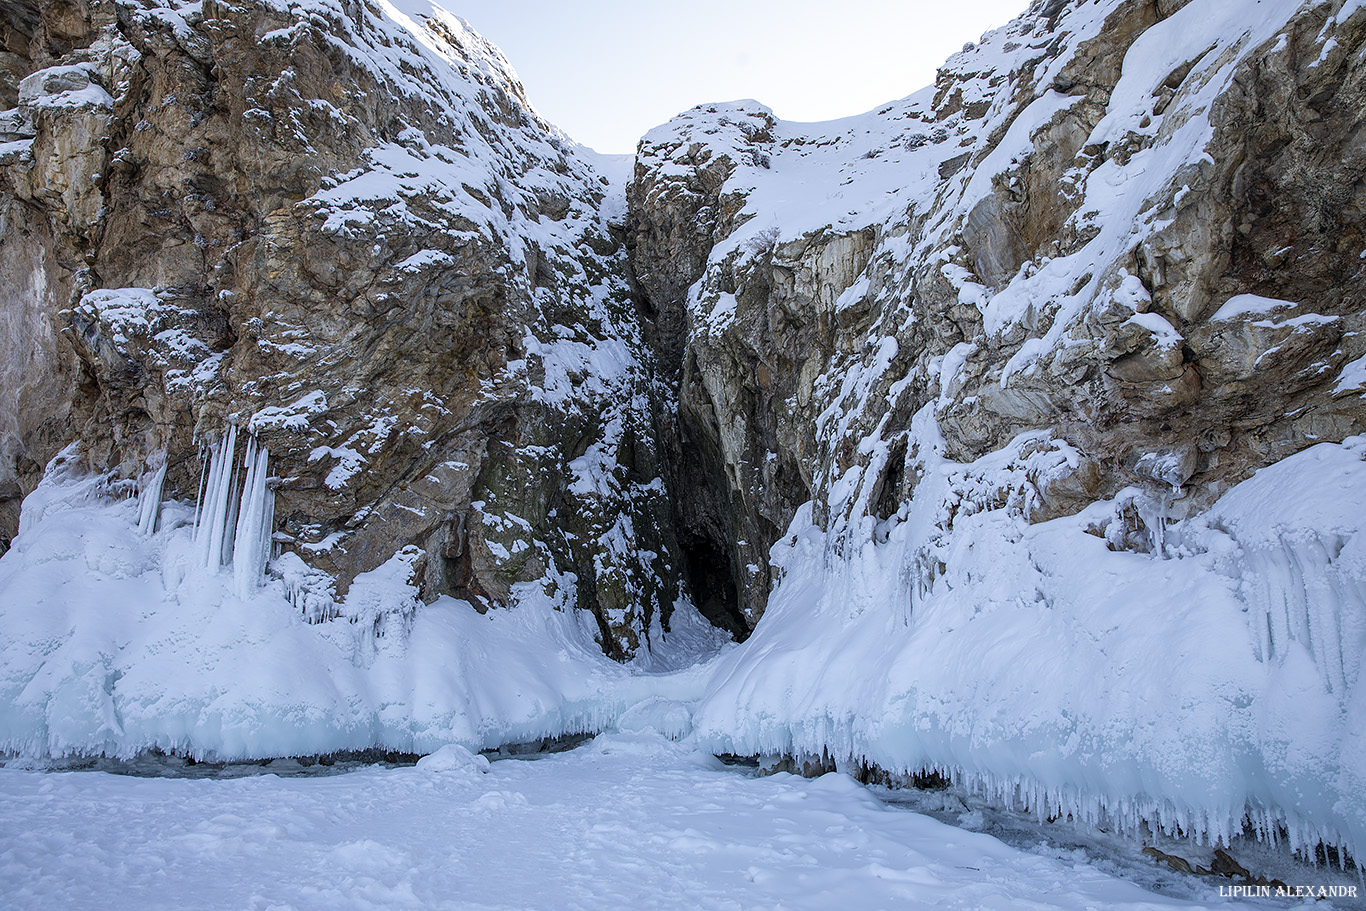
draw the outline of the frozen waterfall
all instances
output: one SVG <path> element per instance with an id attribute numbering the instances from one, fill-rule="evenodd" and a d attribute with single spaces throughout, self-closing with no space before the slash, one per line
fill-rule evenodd
<path id="1" fill-rule="evenodd" d="M 247 439 L 242 467 L 246 474 L 239 489 L 239 464 L 236 460 L 237 427 L 229 425 L 220 441 L 212 446 L 206 456 L 205 480 L 201 484 L 194 539 L 197 563 L 212 572 L 228 564 L 233 566 L 235 593 L 245 598 L 259 585 L 269 558 L 273 523 L 274 495 L 268 483 L 269 450 L 259 445 L 254 433 Z"/>
<path id="2" fill-rule="evenodd" d="M 260 447 L 254 433 L 247 441 L 245 459 L 246 474 L 241 496 L 233 548 L 234 584 L 238 597 L 247 597 L 259 584 L 270 556 L 274 502 L 274 495 L 268 484 L 268 448 Z"/>
<path id="3" fill-rule="evenodd" d="M 168 462 L 163 454 L 160 466 L 139 480 L 139 514 L 138 529 L 145 536 L 151 535 L 156 531 Z"/>

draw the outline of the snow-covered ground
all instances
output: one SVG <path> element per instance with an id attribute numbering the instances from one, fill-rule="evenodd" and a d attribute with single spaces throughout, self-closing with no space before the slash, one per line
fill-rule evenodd
<path id="1" fill-rule="evenodd" d="M 520 909 L 859 909 L 1235 908 L 1211 880 L 1184 887 L 1198 900 L 1151 893 L 1069 852 L 1009 847 L 1001 841 L 886 804 L 846 776 L 752 778 L 728 768 L 686 740 L 676 743 L 646 730 L 605 735 L 573 751 L 530 761 L 493 762 L 454 751 L 438 767 L 370 768 L 330 777 L 290 778 L 270 775 L 224 780 L 145 779 L 90 772 L 46 773 L 0 769 L 0 876 L 7 908 L 198 909 Z"/>

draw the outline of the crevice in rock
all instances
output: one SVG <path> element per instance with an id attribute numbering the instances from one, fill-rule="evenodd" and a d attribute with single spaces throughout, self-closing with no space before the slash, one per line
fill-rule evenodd
<path id="1" fill-rule="evenodd" d="M 442 570 L 444 592 L 454 598 L 466 601 L 482 614 L 489 610 L 489 597 L 474 572 L 465 526 L 465 518 L 462 513 L 453 524 L 446 544 L 441 550 Z"/>
<path id="2" fill-rule="evenodd" d="M 739 605 L 738 586 L 731 559 L 725 548 L 725 543 L 681 528 L 680 543 L 683 552 L 685 577 L 697 608 L 704 618 L 714 626 L 729 632 L 736 641 L 743 642 L 751 631 Z"/>
<path id="3" fill-rule="evenodd" d="M 660 433 L 669 452 L 667 474 L 673 524 L 683 558 L 684 580 L 699 611 L 712 625 L 728 632 L 737 641 L 744 641 L 752 630 L 752 623 L 745 613 L 737 570 L 741 562 L 736 545 L 734 505 L 730 493 L 733 481 L 729 479 L 721 449 L 715 415 L 711 408 L 699 412 L 698 403 L 684 401 L 668 433 Z"/>
<path id="4" fill-rule="evenodd" d="M 884 521 L 897 512 L 903 499 L 902 490 L 904 481 L 907 450 L 906 438 L 902 437 L 893 445 L 872 499 L 874 513 L 879 519 Z"/>
<path id="5" fill-rule="evenodd" d="M 622 662 L 628 657 L 604 616 L 597 590 L 597 581 L 592 567 L 580 566 L 575 569 L 578 575 L 577 594 L 577 609 L 588 611 L 594 618 L 598 627 L 598 643 L 607 657 L 615 661 Z"/>

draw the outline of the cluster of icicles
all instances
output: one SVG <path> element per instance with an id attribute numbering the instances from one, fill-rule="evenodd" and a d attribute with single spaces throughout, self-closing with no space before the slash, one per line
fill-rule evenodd
<path id="1" fill-rule="evenodd" d="M 259 445 L 254 433 L 248 437 L 242 463 L 236 461 L 237 427 L 229 425 L 220 441 L 205 452 L 205 470 L 201 479 L 194 529 L 194 551 L 197 564 L 215 572 L 229 564 L 233 569 L 234 592 L 240 597 L 248 597 L 261 583 L 271 553 L 275 495 L 268 482 L 268 449 Z M 245 475 L 239 486 L 239 471 L 244 469 Z"/>

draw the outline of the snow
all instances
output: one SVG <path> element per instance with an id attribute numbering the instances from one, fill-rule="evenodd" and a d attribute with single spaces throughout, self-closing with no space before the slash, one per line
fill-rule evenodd
<path id="1" fill-rule="evenodd" d="M 324 458 L 333 458 L 336 462 L 324 482 L 330 490 L 339 490 L 346 486 L 348 481 L 360 473 L 365 464 L 365 459 L 360 453 L 347 447 L 331 447 L 321 446 L 313 449 L 309 456 L 309 462 Z"/>
<path id="2" fill-rule="evenodd" d="M 219 759 L 312 754 L 376 746 L 427 753 L 453 743 L 469 751 L 577 731 L 619 730 L 697 743 L 715 753 L 817 755 L 827 750 L 841 765 L 868 760 L 894 772 L 939 768 L 971 788 L 1044 815 L 1070 815 L 1132 834 L 1140 823 L 1224 842 L 1241 832 L 1244 814 L 1269 837 L 1285 825 L 1292 847 L 1324 840 L 1351 848 L 1366 834 L 1366 738 L 1352 720 L 1366 716 L 1366 440 L 1320 444 L 1270 467 L 1229 491 L 1208 513 L 1165 524 L 1150 554 L 1107 549 L 1111 526 L 1122 521 L 1125 497 L 1091 506 L 1077 516 L 1029 525 L 1036 488 L 1075 467 L 1075 453 L 1037 433 L 968 466 L 943 461 L 928 443 L 935 440 L 930 405 L 915 418 L 922 477 L 914 500 L 869 538 L 849 527 L 833 549 L 804 510 L 772 555 L 781 580 L 759 627 L 745 644 L 703 662 L 718 647 L 703 622 L 676 610 L 673 633 L 652 629 L 653 650 L 634 665 L 615 665 L 594 642 L 595 622 L 532 587 L 518 591 L 519 607 L 479 614 L 469 604 L 446 597 L 424 606 L 411 585 L 421 551 L 409 547 L 370 573 L 358 575 L 343 600 L 333 599 L 329 580 L 294 557 L 275 559 L 255 585 L 219 569 L 229 548 L 234 568 L 262 543 L 249 528 L 264 507 L 251 492 L 234 508 L 234 491 L 257 489 L 242 478 L 232 428 L 210 454 L 197 532 L 187 505 L 167 500 L 160 508 L 160 526 L 132 534 L 146 506 L 77 471 L 65 456 L 26 502 L 19 536 L 0 563 L 0 750 L 35 757 L 106 753 L 129 758 L 151 748 Z M 868 497 L 857 470 L 847 474 L 840 497 Z M 247 460 L 244 475 L 264 476 L 264 451 Z"/>
<path id="3" fill-rule="evenodd" d="M 610 733 L 568 753 L 490 763 L 457 747 L 440 749 L 411 768 L 372 767 L 325 777 L 297 777 L 297 768 L 268 766 L 255 778 L 147 779 L 92 772 L 43 773 L 0 768 L 0 881 L 6 882 L 6 906 L 17 911 L 57 907 L 234 909 L 689 909 L 783 908 L 788 909 L 1124 909 L 1128 911 L 1249 907 L 1219 898 L 1215 883 L 1201 883 L 1194 900 L 1151 893 L 1074 854 L 1019 848 L 883 803 L 847 776 L 833 773 L 811 781 L 784 774 L 755 779 L 727 768 L 689 742 L 675 743 L 652 733 Z"/>
<path id="4" fill-rule="evenodd" d="M 1345 364 L 1339 373 L 1339 377 L 1334 389 L 1334 396 L 1366 388 L 1366 355 Z"/>
<path id="5" fill-rule="evenodd" d="M 98 77 L 95 65 L 86 63 L 54 66 L 39 70 L 23 78 L 19 86 L 19 104 L 26 107 L 51 108 L 89 107 L 107 109 L 112 108 L 114 103 L 112 96 L 95 82 Z"/>
<path id="6" fill-rule="evenodd" d="M 1125 322 L 1140 326 L 1149 331 L 1156 339 L 1156 348 L 1172 348 L 1182 344 L 1183 338 L 1167 319 L 1157 312 L 1136 313 Z"/>
<path id="7" fill-rule="evenodd" d="M 469 772 L 486 773 L 489 769 L 489 760 L 480 754 L 473 753 L 464 747 L 457 744 L 449 744 L 417 760 L 416 769 L 432 772 Z"/>
<path id="8" fill-rule="evenodd" d="M 924 475 L 905 514 L 877 539 L 861 526 L 826 538 L 802 511 L 771 556 L 782 580 L 752 638 L 720 660 L 696 719 L 700 740 L 716 753 L 818 755 L 825 749 L 839 761 L 867 760 L 891 770 L 939 769 L 983 792 L 1026 805 L 1041 815 L 1063 814 L 1133 833 L 1144 818 L 1153 826 L 1223 842 L 1241 831 L 1244 813 L 1265 833 L 1284 823 L 1297 850 L 1324 840 L 1350 846 L 1366 843 L 1366 740 L 1359 732 L 1366 703 L 1359 656 L 1366 647 L 1366 542 L 1360 505 L 1366 501 L 1366 439 L 1319 445 L 1274 465 L 1233 489 L 1204 516 L 1171 524 L 1149 554 L 1108 550 L 1105 531 L 1123 509 L 1119 500 L 1094 504 L 1077 516 L 1031 525 L 1026 516 L 1050 453 L 1028 437 L 967 467 L 944 461 L 928 449 L 937 436 L 928 407 L 917 416 L 911 437 L 921 442 Z M 840 496 L 854 498 L 847 477 Z"/>
<path id="9" fill-rule="evenodd" d="M 1231 298 L 1222 305 L 1211 318 L 1212 321 L 1223 321 L 1245 318 L 1250 315 L 1268 315 L 1278 311 L 1298 308 L 1298 303 L 1249 294 L 1240 294 Z"/>
<path id="10" fill-rule="evenodd" d="M 704 680 L 700 659 L 715 652 L 720 640 L 699 630 L 683 604 L 674 612 L 676 634 L 656 630 L 643 663 L 672 672 L 649 674 L 603 657 L 591 615 L 567 608 L 533 584 L 519 588 L 516 609 L 480 614 L 466 602 L 443 598 L 423 606 L 412 583 L 419 550 L 410 547 L 353 581 L 344 600 L 333 600 L 330 579 L 289 553 L 260 573 L 269 499 L 264 448 L 243 461 L 232 426 L 210 452 L 198 520 L 186 504 L 166 500 L 155 532 L 137 534 L 143 507 L 110 487 L 105 478 L 79 472 L 72 451 L 54 461 L 43 484 L 27 498 L 19 532 L 0 564 L 0 751 L 33 756 L 91 754 L 131 757 L 150 748 L 221 758 L 303 755 L 372 747 L 425 752 L 453 742 L 474 750 L 574 731 L 601 731 L 625 709 L 653 696 L 686 701 L 699 696 Z"/>
<path id="11" fill-rule="evenodd" d="M 317 389 L 286 405 L 280 406 L 268 406 L 259 410 L 253 414 L 247 426 L 252 433 L 273 429 L 285 429 L 297 431 L 306 430 L 313 416 L 326 412 L 328 406 L 325 394 Z"/>

